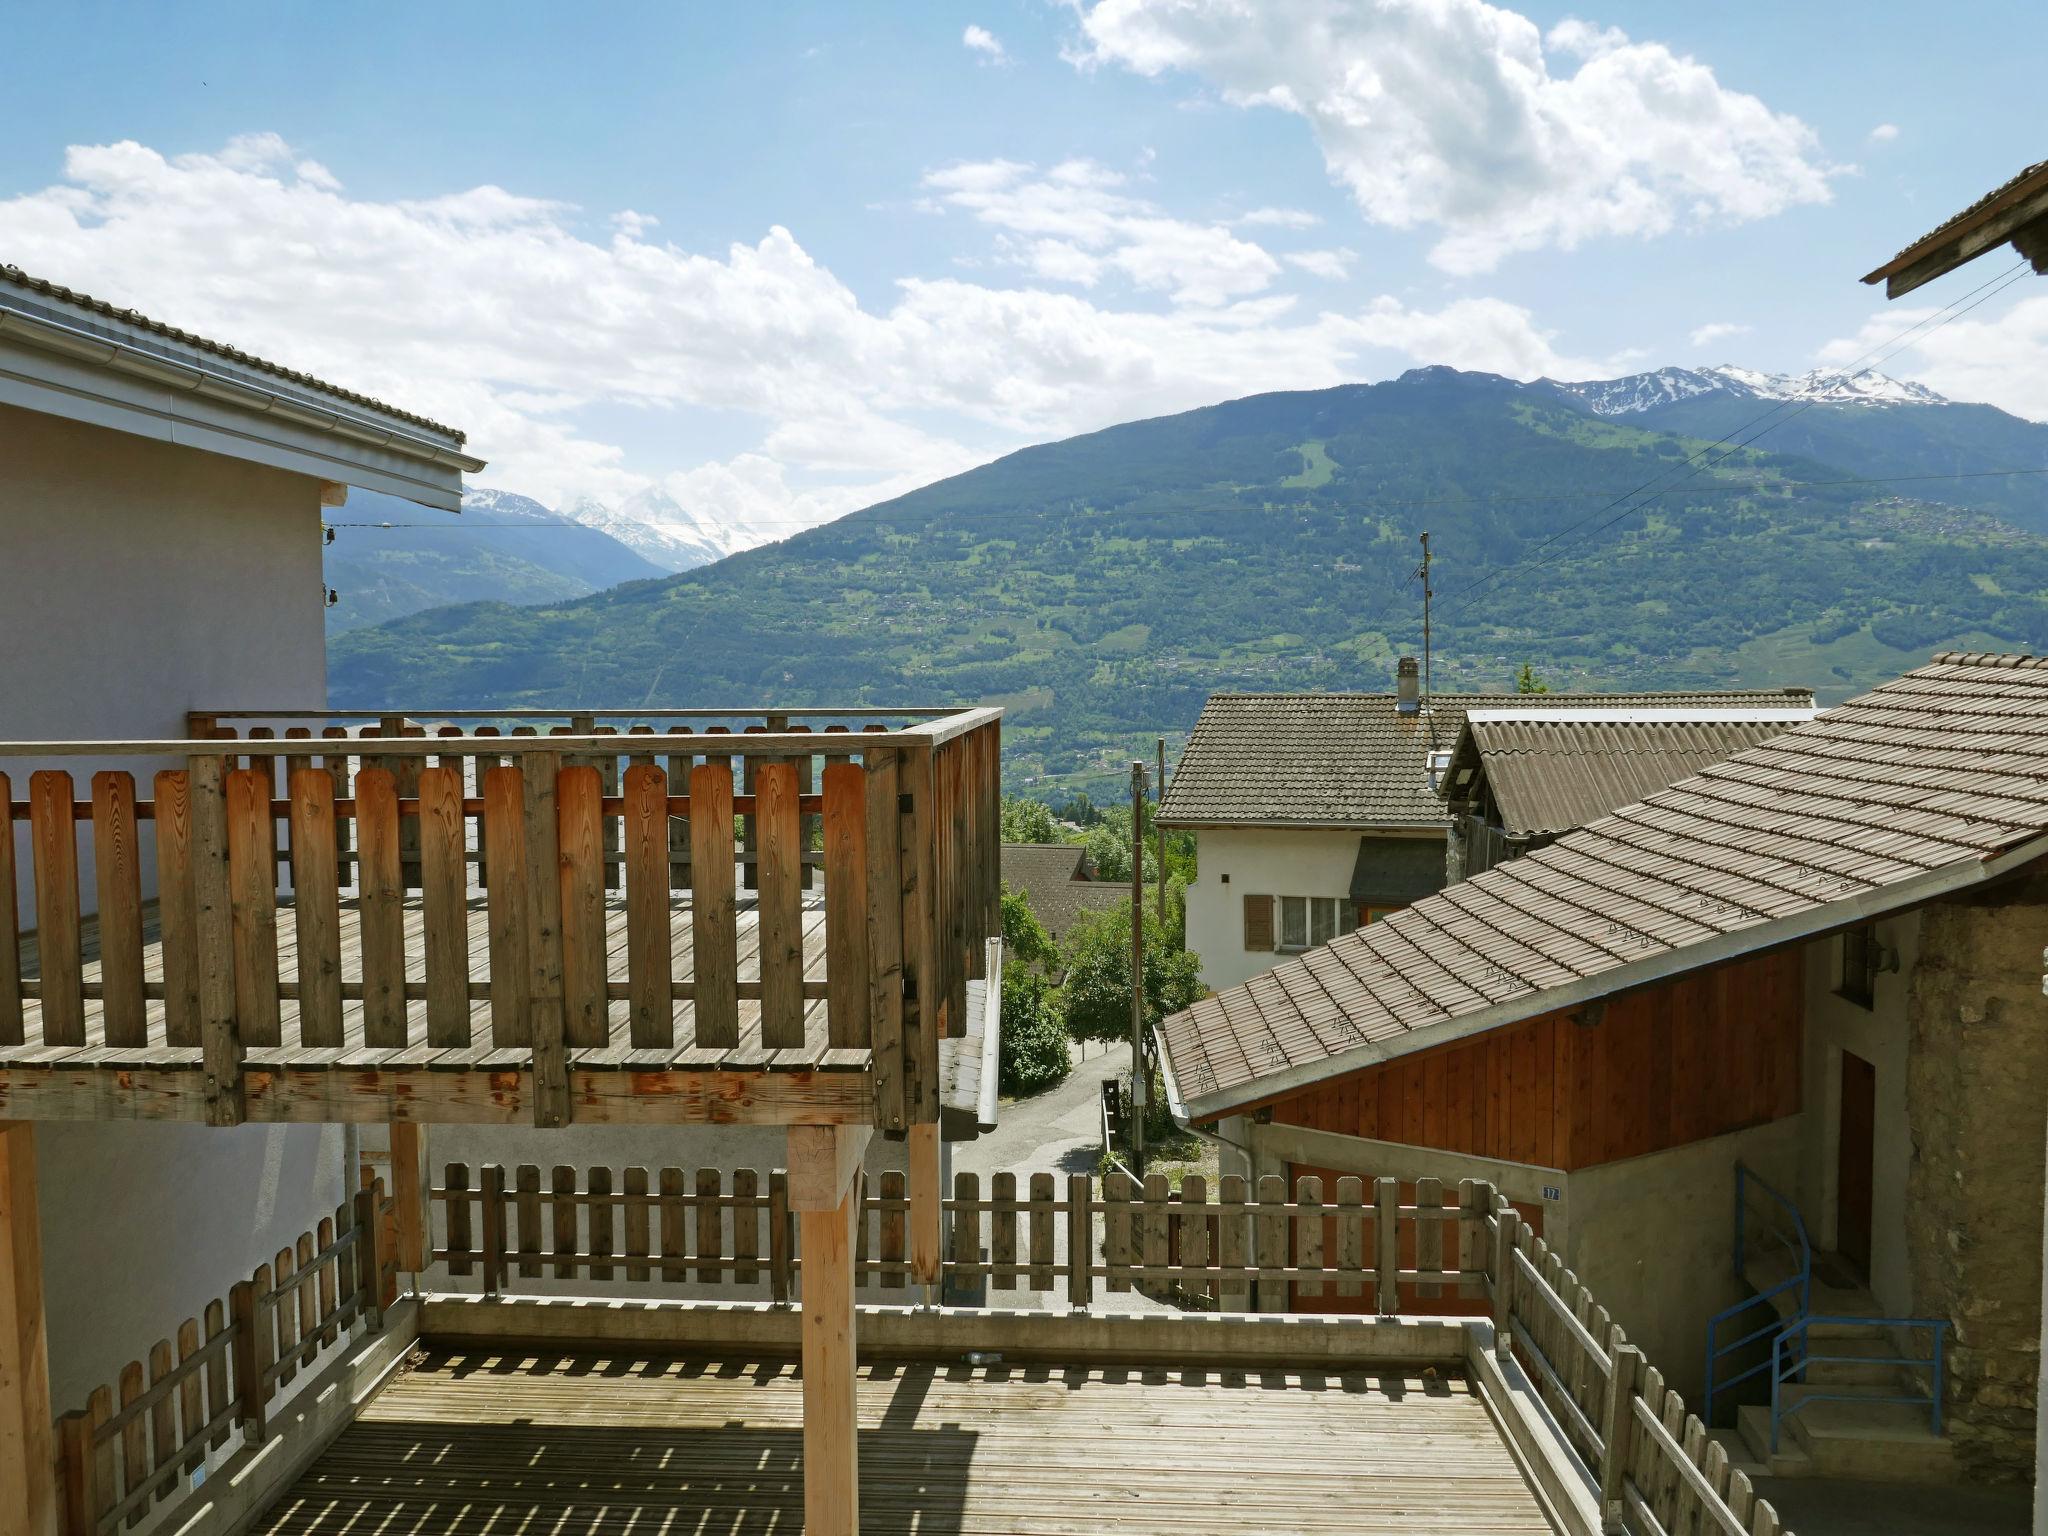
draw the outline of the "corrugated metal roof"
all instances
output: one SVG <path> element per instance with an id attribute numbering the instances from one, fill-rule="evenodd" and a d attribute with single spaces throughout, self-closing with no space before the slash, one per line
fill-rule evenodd
<path id="1" fill-rule="evenodd" d="M 1447 791 L 1459 798 L 1471 798 L 1472 786 L 1458 777 L 1474 768 L 1483 773 L 1505 832 L 1511 839 L 1559 835 L 1650 795 L 1729 756 L 1790 729 L 1812 711 L 1758 712 L 1793 714 L 1789 719 L 1717 718 L 1708 710 L 1688 719 L 1644 720 L 1617 713 L 1620 718 L 1602 723 L 1575 711 L 1555 721 L 1525 714 L 1513 719 L 1469 718 L 1444 780 Z"/>
<path id="2" fill-rule="evenodd" d="M 1810 690 L 1526 695 L 1507 694 L 1431 695 L 1420 714 L 1400 714 L 1393 694 L 1217 694 L 1210 696 L 1168 787 L 1158 818 L 1167 825 L 1284 825 L 1358 828 L 1442 826 L 1446 814 L 1426 771 L 1430 749 L 1449 750 L 1457 740 L 1468 709 L 1493 707 L 1590 709 L 1623 707 L 1802 706 L 1813 702 Z"/>
<path id="3" fill-rule="evenodd" d="M 0 284 L 72 307 L 195 350 L 377 412 L 441 434 L 458 446 L 467 441 L 462 431 L 364 395 L 335 386 L 306 373 L 290 369 L 221 342 L 217 342 L 25 272 L 11 264 L 0 264 Z"/>
<path id="4" fill-rule="evenodd" d="M 1194 1114 L 1207 1117 L 1446 1038 L 1515 1021 L 1856 918 L 1926 900 L 1939 889 L 1981 878 L 1992 861 L 2048 848 L 2048 657 L 1943 653 L 1926 666 L 1570 833 L 1552 845 L 1498 866 L 1168 1018 L 1160 1030 L 1176 1086 Z"/>

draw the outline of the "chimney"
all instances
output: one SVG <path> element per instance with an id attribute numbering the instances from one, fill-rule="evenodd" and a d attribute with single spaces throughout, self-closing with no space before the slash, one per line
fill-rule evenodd
<path id="1" fill-rule="evenodd" d="M 1416 658 L 1409 656 L 1399 658 L 1397 670 L 1397 712 L 1404 715 L 1419 714 L 1420 694 L 1420 669 Z"/>

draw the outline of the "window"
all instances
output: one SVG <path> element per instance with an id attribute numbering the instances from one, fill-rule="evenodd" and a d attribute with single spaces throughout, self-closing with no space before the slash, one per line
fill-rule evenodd
<path id="1" fill-rule="evenodd" d="M 1336 898 L 1312 898 L 1310 918 L 1311 924 L 1310 943 L 1317 946 L 1328 943 L 1337 936 L 1339 925 L 1339 915 L 1340 901 Z"/>
<path id="2" fill-rule="evenodd" d="M 1280 949 L 1285 950 L 1300 950 L 1308 947 L 1308 898 L 1283 896 L 1280 900 L 1281 919 L 1280 928 Z"/>
<path id="3" fill-rule="evenodd" d="M 1344 930 L 1344 898 L 1330 897 L 1281 896 L 1261 899 L 1270 902 L 1277 899 L 1279 910 L 1278 938 L 1277 949 L 1287 952 L 1296 952 L 1328 943 Z"/>
<path id="4" fill-rule="evenodd" d="M 1361 903 L 1358 909 L 1359 926 L 1363 927 L 1385 919 L 1401 909 L 1397 907 L 1365 904 Z"/>
<path id="5" fill-rule="evenodd" d="M 1845 930 L 1841 935 L 1840 968 L 1837 995 L 1866 1008 L 1874 1007 L 1874 979 L 1878 969 L 1881 949 L 1874 925 L 1867 924 Z"/>

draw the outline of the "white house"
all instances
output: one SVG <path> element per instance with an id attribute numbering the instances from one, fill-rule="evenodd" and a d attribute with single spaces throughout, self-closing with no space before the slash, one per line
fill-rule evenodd
<path id="1" fill-rule="evenodd" d="M 1236 985 L 1307 949 L 1409 905 L 1446 884 L 1446 840 L 1454 822 L 1437 788 L 1470 710 L 1740 707 L 1809 708 L 1813 697 L 1806 689 L 1705 693 L 1422 695 L 1415 658 L 1400 659 L 1395 693 L 1217 694 L 1210 696 L 1170 783 L 1157 820 L 1196 832 L 1199 874 L 1187 895 L 1187 946 L 1201 956 L 1203 981 L 1216 990 Z"/>
<path id="2" fill-rule="evenodd" d="M 458 511 L 462 473 L 483 468 L 457 431 L 3 266 L 0 270 L 0 656 L 0 730 L 14 740 L 182 739 L 188 710 L 325 707 L 321 516 L 354 486 L 390 492 L 444 512 Z M 112 1375 L 140 1337 L 161 1326 L 169 1297 L 187 1311 L 217 1294 L 221 1273 L 250 1271 L 341 1201 L 351 1155 L 339 1127 L 246 1126 L 229 1131 L 157 1122 L 149 1125 L 45 1124 L 32 1129 L 46 1213 L 92 1208 L 103 1220 L 46 1224 L 43 1240 L 53 1398 L 63 1404 Z M 17 900 L 24 929 L 35 922 L 35 894 L 17 810 Z M 34 769 L 85 766 L 14 758 L 6 766 L 18 806 Z M 155 894 L 145 838 L 142 896 Z"/>

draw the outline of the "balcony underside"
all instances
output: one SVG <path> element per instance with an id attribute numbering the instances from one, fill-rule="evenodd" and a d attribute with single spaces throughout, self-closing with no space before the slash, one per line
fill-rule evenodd
<path id="1" fill-rule="evenodd" d="M 698 1044 L 691 979 L 692 920 L 688 892 L 669 904 L 676 996 L 669 1045 L 637 1049 L 629 1043 L 626 901 L 616 894 L 605 899 L 609 1045 L 568 1050 L 572 1103 L 577 1121 L 635 1123 L 665 1121 L 804 1123 L 866 1122 L 871 1117 L 870 1050 L 829 1044 L 825 992 L 826 940 L 823 901 L 810 897 L 803 906 L 804 1044 L 773 1049 L 762 1043 L 758 913 L 753 900 L 738 902 L 739 1039 L 729 1046 Z M 365 1043 L 359 902 L 341 901 L 342 1044 L 338 1047 L 247 1045 L 243 1077 L 251 1120 L 329 1122 L 403 1119 L 514 1124 L 531 1120 L 531 1048 L 493 1042 L 486 899 L 480 891 L 469 902 L 470 1044 L 430 1044 L 425 993 L 425 923 L 419 898 L 404 902 L 408 1003 L 405 1047 L 377 1047 Z M 96 924 L 87 918 L 82 929 L 87 1044 L 0 1046 L 0 1119 L 204 1119 L 201 1048 L 166 1041 L 162 942 L 153 903 L 143 924 L 147 1043 L 115 1045 L 106 1042 Z M 277 926 L 283 1040 L 300 1037 L 296 929 L 288 896 L 280 905 Z M 25 1034 L 32 1043 L 42 1039 L 41 1003 L 32 995 L 25 1001 Z M 34 937 L 23 938 L 24 969 L 33 993 L 39 971 Z"/>

